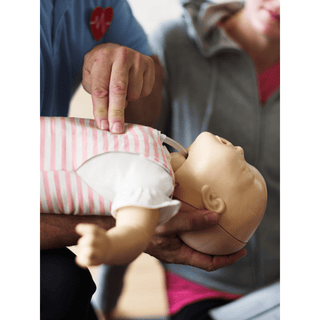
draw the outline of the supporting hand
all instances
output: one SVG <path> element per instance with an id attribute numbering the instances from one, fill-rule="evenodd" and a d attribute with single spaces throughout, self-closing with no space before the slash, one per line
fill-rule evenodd
<path id="1" fill-rule="evenodd" d="M 218 223 L 219 215 L 216 213 L 205 210 L 191 211 L 183 204 L 182 210 L 165 224 L 156 228 L 156 232 L 145 252 L 155 257 L 164 262 L 188 265 L 206 270 L 207 271 L 211 271 L 233 264 L 241 258 L 246 255 L 246 250 L 242 249 L 238 252 L 230 255 L 222 256 L 212 256 L 198 252 L 188 246 L 181 241 L 178 235 L 180 232 L 199 230 L 212 227 Z"/>

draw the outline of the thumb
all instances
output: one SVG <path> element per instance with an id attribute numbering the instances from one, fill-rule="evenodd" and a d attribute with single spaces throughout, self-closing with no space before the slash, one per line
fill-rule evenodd
<path id="1" fill-rule="evenodd" d="M 76 233 L 78 233 L 78 234 L 83 236 L 84 235 L 91 231 L 93 229 L 93 225 L 84 223 L 82 223 L 78 224 L 75 228 Z"/>
<path id="2" fill-rule="evenodd" d="M 165 234 L 186 232 L 187 231 L 192 231 L 205 229 L 210 228 L 217 224 L 220 218 L 219 214 L 211 211 L 205 210 L 196 210 L 192 211 L 181 211 L 175 216 L 171 219 L 165 224 L 157 228 L 157 232 Z"/>

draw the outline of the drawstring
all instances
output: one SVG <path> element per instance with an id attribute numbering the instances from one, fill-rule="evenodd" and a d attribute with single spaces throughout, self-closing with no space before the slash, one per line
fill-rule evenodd
<path id="1" fill-rule="evenodd" d="M 186 158 L 187 158 L 188 154 L 187 150 L 184 147 L 174 140 L 168 137 L 165 137 L 164 141 L 163 142 L 169 145 L 177 150 Z"/>

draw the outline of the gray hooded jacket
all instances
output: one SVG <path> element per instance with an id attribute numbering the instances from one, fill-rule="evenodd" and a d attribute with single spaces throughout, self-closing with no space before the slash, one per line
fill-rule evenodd
<path id="1" fill-rule="evenodd" d="M 254 66 L 248 55 L 244 52 L 217 27 L 217 22 L 222 18 L 235 13 L 243 7 L 244 3 L 239 1 L 217 5 L 204 0 L 181 0 L 184 9 L 182 16 L 175 20 L 166 22 L 150 37 L 150 43 L 162 62 L 165 69 L 165 84 L 163 113 L 158 128 L 187 148 L 201 131 L 209 131 L 227 139 L 235 145 L 239 145 L 243 147 L 247 161 L 259 169 L 266 181 L 268 189 L 268 204 L 264 218 L 259 228 L 246 246 L 248 252 L 247 256 L 230 266 L 212 272 L 208 272 L 189 266 L 166 264 L 166 269 L 205 286 L 232 293 L 245 294 L 260 287 L 279 280 L 279 241 L 280 231 L 279 206 L 280 184 L 279 146 L 280 128 L 279 120 L 280 96 L 279 90 L 273 94 L 263 106 L 260 103 L 258 94 L 257 77 Z"/>

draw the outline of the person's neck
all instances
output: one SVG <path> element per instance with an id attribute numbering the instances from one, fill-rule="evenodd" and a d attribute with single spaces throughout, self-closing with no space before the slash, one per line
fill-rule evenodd
<path id="1" fill-rule="evenodd" d="M 232 38 L 252 59 L 255 65 L 257 73 L 260 74 L 268 69 L 280 60 L 280 41 L 277 39 L 271 39 L 258 33 L 257 32 L 248 21 L 249 21 L 246 17 L 245 11 L 241 10 L 236 14 L 220 24 L 221 28 L 226 32 L 228 36 Z"/>

